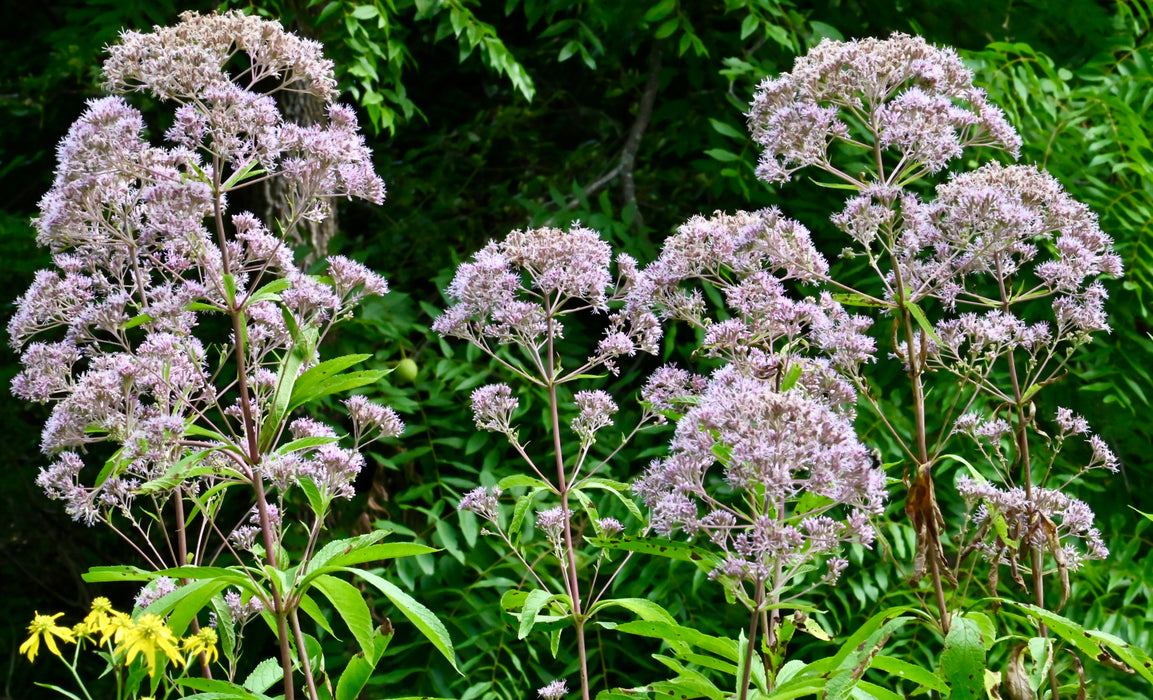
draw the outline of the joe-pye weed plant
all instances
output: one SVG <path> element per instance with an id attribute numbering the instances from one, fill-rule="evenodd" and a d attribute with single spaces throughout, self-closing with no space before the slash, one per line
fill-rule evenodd
<path id="1" fill-rule="evenodd" d="M 784 183 L 804 167 L 832 176 L 820 184 L 850 192 L 844 208 L 830 219 L 847 236 L 836 276 L 800 226 L 774 211 L 693 220 L 668 242 L 660 260 L 644 270 L 637 285 L 658 289 L 661 314 L 703 327 L 706 350 L 730 361 L 679 424 L 669 456 L 637 482 L 657 529 L 707 536 L 726 554 L 714 577 L 753 585 L 754 594 L 735 592 L 755 614 L 781 595 L 775 580 L 813 586 L 819 573 L 798 565 L 845 535 L 871 537 L 858 514 L 833 522 L 821 510 L 851 503 L 859 513 L 878 512 L 875 492 L 849 490 L 869 473 L 845 424 L 814 421 L 823 410 L 851 418 L 854 402 L 889 435 L 901 453 L 882 456 L 904 467 L 904 511 L 918 537 L 909 579 L 915 591 L 927 575 L 935 628 L 945 638 L 939 677 L 920 675 L 919 685 L 965 698 L 985 694 L 984 654 L 1000 639 L 1011 647 L 1002 677 L 1012 698 L 1061 693 L 1057 670 L 1064 663 L 1049 635 L 1054 630 L 1075 650 L 1152 678 L 1143 653 L 1055 614 L 1069 592 L 1069 576 L 1083 561 L 1107 555 L 1088 506 L 1066 492 L 1087 471 L 1118 466 L 1106 444 L 1066 407 L 1050 417 L 1036 415 L 1038 393 L 1061 377 L 1075 350 L 1107 327 L 1101 277 L 1119 277 L 1122 266 L 1091 210 L 1069 197 L 1056 179 L 1033 166 L 987 164 L 933 181 L 950 163 L 979 146 L 1016 154 L 1020 140 L 953 51 L 899 33 L 885 40 L 823 41 L 788 72 L 759 85 L 748 117 L 753 138 L 764 150 L 756 174 L 769 183 Z M 869 655 L 844 649 L 831 660 L 788 669 L 786 697 L 810 684 L 836 696 L 859 679 L 900 619 L 893 613 L 856 638 Z M 973 507 L 965 527 L 949 532 L 937 499 L 941 471 L 961 465 L 955 492 Z M 910 390 L 898 414 L 881 396 L 873 366 L 899 361 Z M 781 667 L 776 651 L 780 619 L 767 614 L 762 628 L 767 688 Z M 678 286 L 691 277 L 705 280 L 723 295 L 724 321 L 706 316 L 706 296 Z M 980 609 L 996 611 L 1007 602 L 1033 619 L 1035 627 L 994 621 Z M 998 575 L 1005 567 L 1029 603 L 1016 603 Z M 821 576 L 830 583 L 845 564 L 827 557 Z M 796 303 L 786 293 L 789 282 L 817 293 Z M 740 514 L 724 501 L 753 486 Z M 1060 462 L 1057 453 L 1083 438 L 1088 447 Z M 876 667 L 908 678 L 913 670 L 888 662 Z M 723 480 L 711 479 L 706 470 L 715 462 L 724 466 Z M 747 665 L 738 695 L 749 693 Z M 830 463 L 831 444 L 845 452 Z M 822 408 L 799 408 L 816 399 Z"/>
<path id="2" fill-rule="evenodd" d="M 156 693 L 166 665 L 188 661 L 166 641 L 209 624 L 216 627 L 224 656 L 214 672 L 215 647 L 193 646 L 201 677 L 179 679 L 184 688 L 229 693 L 243 668 L 238 661 L 245 622 L 261 617 L 274 633 L 279 652 L 247 691 L 261 692 L 282 679 L 284 699 L 293 699 L 301 680 L 308 698 L 356 696 L 388 645 L 392 632 L 375 628 L 362 593 L 342 576 L 350 573 L 380 591 L 455 665 L 446 630 L 430 611 L 383 577 L 358 565 L 433 551 L 421 544 L 381 543 L 385 531 L 327 543 L 323 528 L 333 500 L 351 497 L 365 444 L 399 436 L 404 428 L 395 412 L 357 395 L 344 401 L 351 431 L 298 415 L 301 408 L 335 393 L 372 385 L 384 372 L 348 370 L 369 356 L 352 355 L 321 361 L 319 347 L 335 325 L 350 317 L 362 297 L 387 293 L 385 279 L 346 257 L 329 256 L 322 275 L 300 271 L 283 240 L 302 222 L 327 217 L 336 199 L 355 197 L 379 204 L 385 195 L 350 108 L 336 103 L 332 66 L 317 44 L 287 33 L 277 23 L 233 13 L 219 15 L 184 14 L 177 26 L 123 35 L 102 67 L 108 89 L 121 94 L 140 92 L 175 108 L 160 145 L 150 144 L 144 116 L 120 95 L 92 101 L 59 147 L 57 177 L 34 222 L 38 242 L 51 250 L 55 267 L 38 273 L 7 328 L 23 367 L 12 388 L 21 399 L 52 404 L 41 447 L 53 460 L 36 481 L 79 522 L 110 526 L 130 544 L 143 568 L 122 565 L 89 572 L 88 581 L 134 580 L 148 583 L 120 630 L 87 629 L 117 643 L 145 623 L 151 626 L 147 645 L 112 649 L 108 657 L 122 693 L 121 681 L 142 676 L 131 664 L 141 651 Z M 319 628 L 333 633 L 318 592 L 343 622 L 361 650 L 341 675 L 326 667 L 320 645 L 301 621 L 301 611 Z M 229 206 L 241 190 L 277 177 L 289 196 L 287 220 L 265 221 Z M 284 120 L 273 97 L 284 90 L 309 93 L 327 104 L 327 119 L 312 127 Z M 70 634 L 38 614 L 27 648 L 32 659 L 42 637 L 54 653 L 53 639 L 87 638 L 79 626 Z M 303 550 L 289 552 L 282 542 L 290 529 L 303 533 Z"/>
<path id="3" fill-rule="evenodd" d="M 503 478 L 495 487 L 479 487 L 464 495 L 459 508 L 478 515 L 488 523 L 485 532 L 501 539 L 533 579 L 534 589 L 515 593 L 503 603 L 520 617 L 518 636 L 524 639 L 542 615 L 570 621 L 575 638 L 581 697 L 591 698 L 586 628 L 592 616 L 605 607 L 619 605 L 633 610 L 646 602 L 604 598 L 606 591 L 628 560 L 610 562 L 600 554 L 589 562 L 581 536 L 590 526 L 597 536 L 615 537 L 625 529 L 616 518 L 601 518 L 593 497 L 597 492 L 614 494 L 635 512 L 637 507 L 623 496 L 627 485 L 603 477 L 604 467 L 638 431 L 662 418 L 655 412 L 645 411 L 634 426 L 605 451 L 593 452 L 600 432 L 612 425 L 618 407 L 611 395 L 600 389 L 571 390 L 570 385 L 594 382 L 597 373 L 615 372 L 617 359 L 641 352 L 655 353 L 661 332 L 656 317 L 644 307 L 621 304 L 637 273 L 636 262 L 625 254 L 617 255 L 614 275 L 612 249 L 596 232 L 578 225 L 566 230 L 547 228 L 513 231 L 500 242 L 492 242 L 459 267 L 446 293 L 453 302 L 432 328 L 441 335 L 464 339 L 480 348 L 518 383 L 518 389 L 504 383 L 486 385 L 471 392 L 471 405 L 477 428 L 504 434 L 523 461 L 524 472 Z M 523 442 L 518 429 L 518 394 L 535 386 L 545 392 L 548 445 L 534 448 Z M 570 316 L 584 314 L 603 320 L 604 334 L 583 358 L 565 358 L 558 348 Z M 545 537 L 557 567 L 541 566 L 520 540 L 529 510 L 534 509 L 535 526 Z M 505 522 L 498 503 L 505 490 L 528 488 L 517 498 L 511 519 Z M 541 697 L 556 700 L 567 693 L 567 682 L 559 679 L 538 690 Z M 553 629 L 551 645 L 555 656 L 561 630 Z"/>
<path id="4" fill-rule="evenodd" d="M 1060 695 L 1059 668 L 1081 668 L 1077 653 L 1153 678 L 1145 653 L 1056 614 L 1069 592 L 1069 576 L 1083 561 L 1108 555 L 1087 505 L 1067 492 L 1087 471 L 1118 468 L 1114 455 L 1082 418 L 1062 406 L 1050 417 L 1036 415 L 1039 392 L 1062 376 L 1076 349 L 1107 328 L 1102 277 L 1119 277 L 1122 266 L 1091 210 L 1068 196 L 1055 178 L 1034 167 L 993 162 L 933 180 L 968 149 L 989 148 L 1016 154 L 1020 139 L 953 52 L 900 33 L 884 40 L 823 41 L 786 73 L 759 85 L 748 117 L 753 138 L 764 150 L 756 174 L 769 183 L 787 182 L 800 168 L 813 167 L 834 178 L 821 184 L 852 193 L 830 220 L 847 238 L 836 276 L 803 227 L 775 210 L 692 219 L 667 240 L 659 259 L 643 269 L 631 288 L 630 303 L 701 329 L 704 354 L 725 360 L 703 389 L 679 395 L 679 421 L 667 458 L 654 464 L 635 484 L 658 534 L 681 532 L 720 554 L 712 573 L 751 614 L 743 655 L 713 643 L 737 677 L 736 696 L 846 695 L 854 686 L 871 693 L 892 692 L 860 680 L 869 667 L 955 697 L 977 697 L 1003 681 L 1011 698 Z M 805 592 L 836 581 L 847 565 L 838 550 L 846 540 L 869 545 L 875 534 L 868 520 L 882 511 L 883 475 L 851 428 L 856 408 L 889 435 L 900 454 L 881 455 L 904 472 L 904 510 L 918 538 L 908 580 L 917 596 L 923 577 L 930 583 L 923 613 L 945 642 L 936 674 L 878 654 L 913 609 L 890 610 L 867 621 L 833 657 L 807 664 L 786 661 L 783 647 L 797 624 L 780 609 L 807 610 Z M 973 508 L 962 528 L 950 532 L 937 501 L 940 472 L 960 466 L 955 493 Z M 899 362 L 908 381 L 908 396 L 896 414 L 875 379 L 882 362 Z M 721 693 L 698 673 L 681 669 L 673 684 L 681 691 Z M 1003 672 L 986 672 L 984 659 L 997 641 L 1007 642 Z M 1029 602 L 1018 602 L 1000 577 L 1004 568 Z M 997 614 L 1006 604 L 1033 622 Z M 1058 654 L 1052 631 L 1067 641 L 1069 654 Z M 1058 460 L 1059 452 L 1083 441 L 1076 455 Z"/>

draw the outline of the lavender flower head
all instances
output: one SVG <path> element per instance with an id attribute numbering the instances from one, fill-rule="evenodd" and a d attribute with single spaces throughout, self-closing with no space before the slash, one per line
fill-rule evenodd
<path id="1" fill-rule="evenodd" d="M 887 151 L 895 151 L 903 166 L 937 172 L 969 146 L 991 146 L 1017 154 L 1022 142 L 999 108 L 989 103 L 984 91 L 972 85 L 972 75 L 953 50 L 933 47 L 921 38 L 897 33 L 886 39 L 869 38 L 844 42 L 826 39 L 795 62 L 792 71 L 760 83 L 748 117 L 753 139 L 764 148 L 756 174 L 766 182 L 787 182 L 795 171 L 807 166 L 826 166 L 829 162 L 828 149 L 835 140 L 851 141 L 858 137 L 850 123 L 876 124 L 878 144 Z"/>
<path id="2" fill-rule="evenodd" d="M 701 399 L 678 423 L 668 457 L 653 464 L 633 486 L 650 511 L 650 526 L 663 536 L 681 530 L 691 537 L 706 536 L 723 551 L 723 561 L 712 576 L 764 584 L 779 591 L 803 564 L 835 554 L 844 541 L 872 542 L 874 534 L 867 518 L 880 512 L 885 498 L 885 473 L 873 464 L 867 449 L 858 441 L 850 423 L 827 406 L 797 390 L 778 393 L 770 381 L 744 376 L 731 366 L 715 373 Z M 717 491 L 713 469 L 717 464 L 732 495 L 724 496 Z M 798 501 L 805 495 L 819 505 L 798 509 Z"/>
<path id="3" fill-rule="evenodd" d="M 581 440 L 582 447 L 586 448 L 595 441 L 595 434 L 598 430 L 613 425 L 612 416 L 618 411 L 618 407 L 609 394 L 603 390 L 579 391 L 573 397 L 580 414 L 572 420 L 572 428 Z"/>
<path id="4" fill-rule="evenodd" d="M 471 512 L 493 523 L 498 522 L 499 506 L 498 500 L 503 492 L 498 488 L 489 489 L 484 487 L 478 487 L 465 494 L 458 506 L 458 510 Z"/>
<path id="5" fill-rule="evenodd" d="M 538 697 L 542 700 L 562 700 L 568 693 L 567 683 L 563 680 L 555 680 L 538 690 Z"/>
<path id="6" fill-rule="evenodd" d="M 611 301 L 622 300 L 635 272 L 635 261 L 621 255 L 619 280 L 611 271 L 611 248 L 594 232 L 577 224 L 567 231 L 551 228 L 512 231 L 502 242 L 491 242 L 473 256 L 472 261 L 460 265 L 446 292 L 453 304 L 433 323 L 433 330 L 443 336 L 453 336 L 472 342 L 491 352 L 490 339 L 501 344 L 517 344 L 534 356 L 549 334 L 558 339 L 564 335 L 560 318 L 583 308 L 607 313 Z M 613 359 L 640 351 L 655 352 L 661 335 L 660 324 L 646 306 L 630 306 L 609 312 L 602 339 L 588 360 L 588 366 L 603 365 L 614 371 Z"/>
<path id="7" fill-rule="evenodd" d="M 504 433 L 508 435 L 516 434 L 511 425 L 512 414 L 519 407 L 519 399 L 513 397 L 511 387 L 502 383 L 483 386 L 474 390 L 471 395 L 471 402 L 475 422 L 478 429 Z"/>
<path id="8" fill-rule="evenodd" d="M 867 333 L 871 319 L 849 313 L 828 293 L 796 301 L 783 284 L 792 279 L 816 283 L 828 277 L 828 263 L 813 245 L 808 230 L 783 216 L 775 208 L 751 213 L 741 212 L 731 215 L 718 212 L 712 218 L 694 217 L 677 229 L 677 233 L 665 241 L 658 259 L 644 268 L 630 292 L 630 303 L 636 306 L 646 305 L 663 318 L 684 321 L 703 330 L 706 355 L 725 358 L 748 373 L 761 375 L 787 368 L 792 362 L 831 359 L 837 372 L 851 377 L 861 364 L 873 361 L 875 342 Z M 702 281 L 723 292 L 726 307 L 721 313 L 711 314 L 699 285 Z M 847 383 L 837 393 L 848 396 L 855 393 Z"/>

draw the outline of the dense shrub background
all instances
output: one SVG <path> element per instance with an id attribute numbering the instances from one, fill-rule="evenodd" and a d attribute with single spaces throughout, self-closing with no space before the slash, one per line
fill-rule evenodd
<path id="1" fill-rule="evenodd" d="M 455 512 L 460 493 L 508 473 L 508 448 L 491 434 L 475 434 L 464 396 L 488 377 L 487 364 L 469 348 L 447 345 L 428 331 L 453 266 L 488 241 L 514 228 L 581 220 L 642 260 L 651 260 L 660 241 L 691 214 L 777 204 L 812 228 L 817 242 L 833 239 L 826 219 L 834 199 L 819 187 L 794 184 L 785 202 L 752 176 L 756 153 L 745 133 L 743 112 L 760 77 L 781 70 L 822 37 L 883 36 L 898 29 L 962 49 L 994 100 L 1005 107 L 1025 139 L 1023 160 L 1041 163 L 1098 213 L 1125 259 L 1126 279 L 1110 289 L 1113 333 L 1080 352 L 1056 399 L 1086 416 L 1121 458 L 1121 473 L 1084 482 L 1078 495 L 1093 504 L 1113 555 L 1078 574 L 1065 615 L 1153 649 L 1153 567 L 1146 522 L 1128 506 L 1153 512 L 1147 448 L 1153 438 L 1153 347 L 1149 335 L 1153 297 L 1153 152 L 1144 115 L 1153 101 L 1152 8 L 1142 0 L 1128 2 L 971 0 L 892 2 L 739 0 L 614 2 L 416 0 L 304 2 L 254 3 L 262 12 L 325 42 L 343 77 L 346 96 L 376 128 L 369 140 L 390 193 L 384 207 L 344 209 L 331 249 L 362 261 L 389 277 L 395 292 L 375 302 L 334 341 L 345 352 L 373 352 L 381 367 L 411 357 L 420 369 L 414 382 L 392 375 L 379 386 L 380 398 L 401 412 L 410 426 L 399 453 L 378 453 L 358 485 L 360 494 L 331 525 L 336 533 L 386 525 L 446 549 L 438 557 L 402 561 L 392 573 L 449 624 L 466 676 L 429 662 L 423 640 L 397 638 L 373 682 L 373 695 L 418 694 L 522 698 L 562 671 L 542 642 L 525 647 L 501 617 L 499 594 L 520 581 L 519 569 L 478 535 L 476 522 Z M 121 29 L 171 23 L 181 9 L 213 9 L 214 3 L 72 1 L 11 5 L 5 9 L 6 57 L 0 72 L 0 320 L 46 259 L 27 222 L 51 181 L 55 145 L 88 98 L 101 94 L 93 79 L 103 46 Z M 13 354 L 0 353 L 0 419 L 8 477 L 0 501 L 0 648 L 6 697 L 38 698 L 33 680 L 50 678 L 49 663 L 26 664 L 15 652 L 33 609 L 80 613 L 97 593 L 128 600 L 135 590 L 89 589 L 78 578 L 89 566 L 126 559 L 116 540 L 73 523 L 32 484 L 43 458 L 36 445 L 45 412 L 15 401 L 5 389 L 16 371 Z M 619 595 L 652 595 L 688 624 L 723 635 L 741 622 L 708 612 L 726 609 L 717 592 L 688 564 L 651 560 L 620 583 Z M 890 584 L 905 574 L 893 558 L 869 552 L 822 605 L 827 626 L 841 633 L 875 610 L 912 599 L 894 600 Z M 638 684 L 658 673 L 646 656 L 629 649 L 608 665 L 594 659 L 598 686 Z M 1100 698 L 1148 697 L 1141 679 L 1089 665 Z M 614 461 L 613 478 L 631 479 L 657 451 L 663 435 L 652 434 Z M 912 531 L 898 517 L 888 529 L 895 560 L 907 562 Z M 631 392 L 653 360 L 636 360 L 613 383 Z M 913 639 L 899 653 L 925 660 L 930 640 Z M 666 345 L 665 359 L 680 354 L 674 334 Z"/>

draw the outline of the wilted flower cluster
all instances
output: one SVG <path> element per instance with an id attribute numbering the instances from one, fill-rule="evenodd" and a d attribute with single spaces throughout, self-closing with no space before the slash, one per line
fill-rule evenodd
<path id="1" fill-rule="evenodd" d="M 788 182 L 793 172 L 808 165 L 831 169 L 828 151 L 835 140 L 860 145 L 854 124 L 876 125 L 880 147 L 896 153 L 899 165 L 894 170 L 937 172 L 969 146 L 991 145 L 1016 153 L 1022 143 L 1000 109 L 989 102 L 984 91 L 972 85 L 973 76 L 954 51 L 930 46 L 924 39 L 897 33 L 886 39 L 869 38 L 844 42 L 826 39 L 796 61 L 792 71 L 760 83 L 748 117 L 753 138 L 764 150 L 756 174 L 768 182 Z"/>
<path id="2" fill-rule="evenodd" d="M 800 389 L 779 392 L 770 381 L 745 376 L 731 366 L 716 373 L 697 403 L 678 422 L 668 458 L 655 462 L 633 486 L 649 509 L 651 526 L 662 535 L 681 530 L 691 537 L 705 536 L 724 551 L 724 560 L 712 575 L 763 584 L 775 591 L 787 584 L 802 565 L 836 554 L 845 541 L 872 542 L 874 535 L 868 517 L 880 513 L 885 497 L 885 476 L 856 437 L 852 424 L 818 400 L 807 397 Z M 844 565 L 833 559 L 828 579 L 835 579 Z M 808 493 L 806 506 L 798 503 Z"/>
<path id="3" fill-rule="evenodd" d="M 957 490 L 970 506 L 977 504 L 972 520 L 977 528 L 976 538 L 977 546 L 994 566 L 1008 565 L 1015 580 L 1021 582 L 1020 568 L 1028 569 L 1028 552 L 1033 548 L 1049 552 L 1057 563 L 1065 582 L 1066 594 L 1068 572 L 1078 570 L 1086 560 L 1102 560 L 1109 554 L 1094 521 L 1094 514 L 1087 504 L 1058 490 L 1036 487 L 1031 488 L 1031 498 L 1022 487 L 1000 488 L 988 482 L 961 475 L 957 481 Z"/>
<path id="4" fill-rule="evenodd" d="M 43 434 L 42 449 L 58 459 L 39 479 L 51 497 L 63 499 L 73 517 L 91 524 L 116 508 L 129 508 L 135 488 L 167 473 L 176 462 L 202 451 L 206 465 L 230 460 L 233 472 L 251 476 L 257 464 L 284 485 L 306 473 L 346 496 L 363 459 L 334 445 L 310 446 L 307 453 L 270 454 L 282 425 L 270 423 L 283 382 L 280 362 L 296 353 L 307 367 L 317 361 L 316 346 L 333 323 L 346 317 L 363 296 L 387 292 L 385 279 L 340 255 L 329 258 L 326 279 L 301 273 L 282 237 L 307 217 L 324 217 L 333 198 L 355 196 L 379 203 L 385 194 L 349 108 L 331 104 L 327 121 L 306 128 L 283 119 L 271 95 L 282 90 L 309 92 L 329 104 L 336 92 L 331 63 L 321 56 L 319 45 L 287 33 L 278 23 L 231 12 L 220 15 L 183 14 L 179 25 L 146 33 L 128 32 L 110 49 L 104 72 L 109 87 L 119 92 L 141 91 L 176 104 L 175 120 L 162 146 L 147 142 L 142 114 L 119 96 L 93 100 L 60 145 L 56 179 L 35 220 L 38 242 L 53 252 L 54 269 L 41 271 L 19 301 L 8 328 L 12 347 L 21 353 L 22 368 L 12 390 L 26 400 L 55 404 Z M 284 180 L 293 220 L 263 223 L 250 213 L 226 211 L 229 191 L 270 177 Z M 356 398 L 348 403 L 356 441 L 399 434 L 402 426 L 392 411 Z M 105 439 L 123 447 L 110 477 L 94 488 L 83 486 L 78 448 Z M 223 346 L 244 375 L 222 385 L 212 378 Z M 235 318 L 230 336 L 201 321 L 215 312 Z M 195 425 L 212 440 L 190 439 L 189 426 Z"/>

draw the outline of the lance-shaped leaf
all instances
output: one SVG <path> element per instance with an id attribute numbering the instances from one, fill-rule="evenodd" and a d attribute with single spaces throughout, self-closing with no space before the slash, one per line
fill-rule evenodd
<path id="1" fill-rule="evenodd" d="M 1116 636 L 1102 631 L 1086 629 L 1077 623 L 1062 616 L 1031 604 L 1019 603 L 1007 600 L 1001 600 L 1021 609 L 1035 620 L 1046 625 L 1050 632 L 1060 637 L 1073 646 L 1086 656 L 1104 665 L 1131 673 L 1135 672 L 1153 684 L 1153 662 L 1148 653 Z"/>
<path id="2" fill-rule="evenodd" d="M 392 583 L 373 573 L 360 569 L 348 568 L 347 571 L 359 577 L 376 588 L 390 600 L 393 604 L 440 652 L 459 673 L 459 669 L 451 639 L 445 626 L 433 612 Z"/>
<path id="3" fill-rule="evenodd" d="M 344 580 L 328 575 L 321 575 L 312 580 L 312 587 L 318 590 L 327 598 L 357 641 L 364 655 L 372 655 L 374 647 L 373 626 L 370 612 L 362 594 L 356 587 Z"/>

